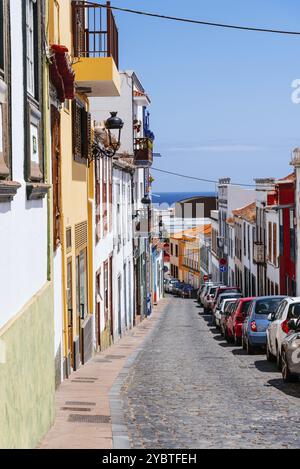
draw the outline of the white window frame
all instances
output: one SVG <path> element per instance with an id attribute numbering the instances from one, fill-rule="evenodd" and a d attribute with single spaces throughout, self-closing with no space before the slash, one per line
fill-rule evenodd
<path id="1" fill-rule="evenodd" d="M 34 47 L 35 49 L 34 39 L 35 35 L 34 24 L 34 4 L 36 4 L 36 0 L 26 0 L 26 56 L 27 78 L 27 92 L 35 98 L 35 68 L 36 70 Z"/>

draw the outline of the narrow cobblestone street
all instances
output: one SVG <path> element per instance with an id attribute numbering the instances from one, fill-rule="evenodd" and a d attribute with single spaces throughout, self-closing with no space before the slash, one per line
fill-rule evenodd
<path id="1" fill-rule="evenodd" d="M 242 349 L 228 345 L 210 324 L 211 316 L 206 315 L 194 300 L 171 299 L 150 337 L 145 342 L 141 353 L 131 369 L 123 388 L 124 407 L 132 445 L 135 448 L 269 448 L 300 448 L 300 383 L 287 385 L 282 382 L 281 375 L 274 365 L 267 362 L 263 353 L 248 357 Z"/>

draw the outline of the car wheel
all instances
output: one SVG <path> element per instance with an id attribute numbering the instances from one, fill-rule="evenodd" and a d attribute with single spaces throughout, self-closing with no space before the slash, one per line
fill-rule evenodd
<path id="1" fill-rule="evenodd" d="M 298 381 L 298 377 L 290 372 L 287 356 L 285 351 L 283 350 L 281 355 L 282 369 L 282 376 L 284 381 L 287 382 L 294 382 Z"/>
<path id="2" fill-rule="evenodd" d="M 244 335 L 242 335 L 242 346 L 243 350 L 246 350 L 246 343 L 244 337 Z"/>
<path id="3" fill-rule="evenodd" d="M 234 343 L 236 346 L 240 346 L 241 344 L 241 340 L 238 336 L 237 338 L 236 332 L 234 332 Z"/>
<path id="4" fill-rule="evenodd" d="M 254 353 L 254 347 L 250 344 L 249 339 L 247 339 L 246 350 L 247 350 L 247 354 L 249 355 L 253 355 Z"/>
<path id="5" fill-rule="evenodd" d="M 269 362 L 273 362 L 275 361 L 275 357 L 270 351 L 269 346 L 267 343 L 266 352 L 267 359 Z"/>
<path id="6" fill-rule="evenodd" d="M 225 335 L 224 333 L 225 338 L 228 343 L 231 343 L 231 339 L 228 333 L 228 329 L 226 327 L 225 329 Z"/>

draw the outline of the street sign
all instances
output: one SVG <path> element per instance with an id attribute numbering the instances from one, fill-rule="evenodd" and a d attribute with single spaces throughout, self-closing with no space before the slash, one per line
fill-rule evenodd
<path id="1" fill-rule="evenodd" d="M 225 258 L 221 258 L 219 262 L 220 266 L 227 266 L 227 260 Z"/>
<path id="2" fill-rule="evenodd" d="M 220 272 L 222 273 L 226 273 L 227 271 L 227 266 L 226 265 L 224 266 L 220 265 Z"/>

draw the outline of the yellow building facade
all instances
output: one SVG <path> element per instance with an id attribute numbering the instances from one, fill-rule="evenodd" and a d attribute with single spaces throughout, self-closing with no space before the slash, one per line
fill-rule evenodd
<path id="1" fill-rule="evenodd" d="M 93 259 L 95 225 L 94 218 L 94 177 L 95 171 L 92 159 L 92 125 L 89 110 L 89 96 L 118 96 L 120 92 L 120 83 L 117 65 L 113 56 L 116 49 L 109 34 L 114 25 L 112 13 L 105 8 L 90 6 L 81 2 L 74 2 L 67 0 L 50 0 L 49 38 L 50 54 L 56 62 L 58 72 L 53 66 L 51 78 L 52 84 L 51 102 L 52 114 L 52 149 L 54 192 L 53 218 L 54 222 L 54 257 L 61 260 L 62 296 L 62 336 L 63 376 L 66 377 L 92 357 L 94 346 L 93 316 L 94 312 L 95 293 Z M 106 16 L 109 23 L 107 30 L 107 43 L 112 49 L 105 51 L 91 49 L 90 44 L 89 18 L 91 14 Z M 72 95 L 71 74 L 74 73 L 73 96 Z M 60 88 L 61 78 L 65 89 Z M 105 33 L 98 31 L 98 38 Z M 55 269 L 59 271 L 58 264 Z"/>

